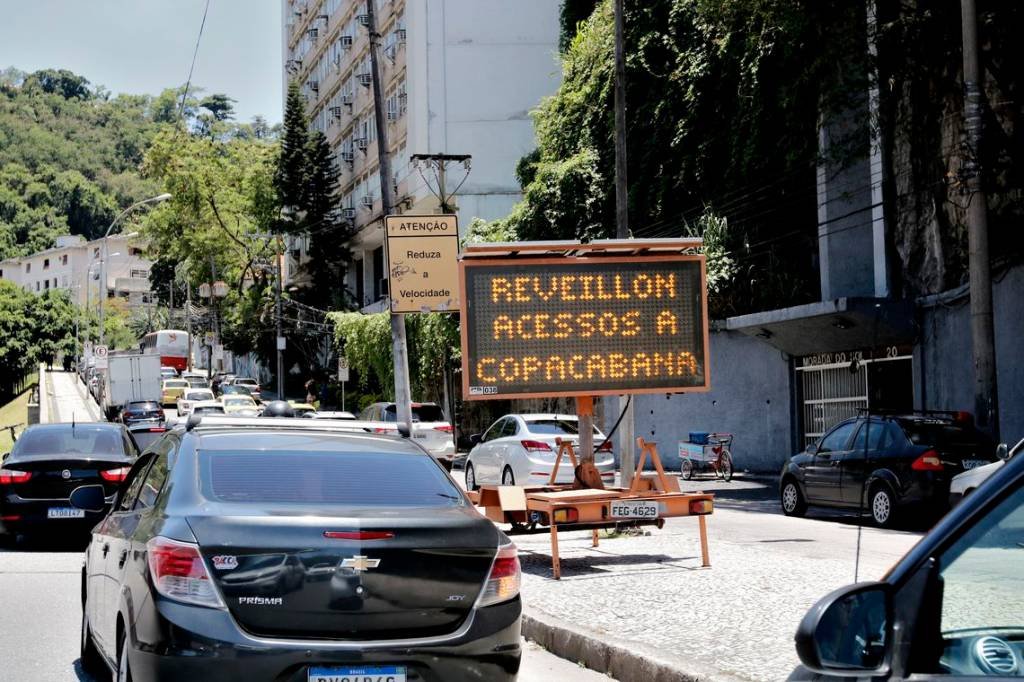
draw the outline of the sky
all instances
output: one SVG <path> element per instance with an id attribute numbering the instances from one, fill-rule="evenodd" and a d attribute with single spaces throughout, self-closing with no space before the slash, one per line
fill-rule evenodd
<path id="1" fill-rule="evenodd" d="M 186 83 L 206 0 L 0 0 L 0 69 L 10 66 L 29 72 L 45 68 L 66 68 L 87 78 L 93 85 L 103 85 L 113 93 L 152 94 Z M 208 94 L 222 92 L 235 99 L 236 120 L 245 122 L 260 114 L 273 124 L 282 120 L 281 23 L 281 0 L 211 0 L 191 83 Z"/>

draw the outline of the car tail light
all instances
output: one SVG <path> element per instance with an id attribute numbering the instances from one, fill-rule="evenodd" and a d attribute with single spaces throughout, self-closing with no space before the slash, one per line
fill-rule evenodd
<path id="1" fill-rule="evenodd" d="M 519 595 L 521 578 L 520 565 L 516 546 L 510 543 L 499 547 L 491 568 L 488 578 L 477 602 L 478 607 L 488 606 L 510 600 Z"/>
<path id="2" fill-rule="evenodd" d="M 692 500 L 689 504 L 689 515 L 705 515 L 713 513 L 713 504 L 712 500 L 706 499 L 704 500 Z"/>
<path id="3" fill-rule="evenodd" d="M 323 536 L 328 539 L 336 539 L 366 541 L 389 539 L 394 538 L 395 534 L 390 531 L 324 531 Z"/>
<path id="4" fill-rule="evenodd" d="M 130 471 L 130 467 L 123 467 L 101 471 L 100 474 L 103 479 L 110 482 L 120 482 L 124 481 Z"/>
<path id="5" fill-rule="evenodd" d="M 398 429 L 394 429 L 383 427 L 374 427 L 374 433 L 393 433 Z"/>
<path id="6" fill-rule="evenodd" d="M 147 543 L 148 563 L 154 587 L 161 595 L 177 601 L 222 609 L 224 605 L 214 585 L 197 545 L 156 536 Z"/>
<path id="7" fill-rule="evenodd" d="M 918 457 L 911 465 L 912 470 L 919 471 L 943 471 L 944 467 L 937 451 L 933 450 L 928 450 Z"/>
<path id="8" fill-rule="evenodd" d="M 562 508 L 554 510 L 552 515 L 554 523 L 558 524 L 563 523 L 575 523 L 579 521 L 579 511 L 575 508 Z"/>
<path id="9" fill-rule="evenodd" d="M 0 469 L 0 485 L 21 484 L 29 481 L 32 477 L 32 473 L 18 470 L 8 469 Z"/>
<path id="10" fill-rule="evenodd" d="M 433 428 L 433 430 L 439 431 L 447 433 L 452 433 L 453 427 L 449 425 L 441 425 Z"/>
<path id="11" fill-rule="evenodd" d="M 551 447 L 546 443 L 542 441 L 528 440 L 522 440 L 521 443 L 524 449 L 528 452 L 551 452 Z"/>

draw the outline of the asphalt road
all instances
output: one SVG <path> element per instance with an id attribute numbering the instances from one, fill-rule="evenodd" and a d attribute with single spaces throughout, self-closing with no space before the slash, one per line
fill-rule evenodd
<path id="1" fill-rule="evenodd" d="M 81 669 L 78 662 L 81 609 L 79 592 L 83 542 L 78 538 L 27 549 L 6 547 L 0 554 L 0 594 L 3 598 L 0 619 L 3 656 L 0 665 L 0 682 L 19 682 L 27 680 L 45 680 L 49 682 L 92 681 Z M 567 682 L 594 682 L 609 679 L 549 653 L 530 643 L 524 642 L 525 654 L 519 679 L 523 682 L 546 682 L 551 679 Z"/>

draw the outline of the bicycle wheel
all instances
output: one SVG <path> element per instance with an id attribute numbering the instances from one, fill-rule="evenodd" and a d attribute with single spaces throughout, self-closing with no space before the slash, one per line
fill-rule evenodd
<path id="1" fill-rule="evenodd" d="M 722 453 L 719 467 L 723 480 L 727 482 L 731 481 L 733 473 L 733 465 L 730 454 L 727 451 Z"/>
<path id="2" fill-rule="evenodd" d="M 680 476 L 685 480 L 691 480 L 693 475 L 693 465 L 691 459 L 684 459 L 681 466 L 681 471 Z"/>

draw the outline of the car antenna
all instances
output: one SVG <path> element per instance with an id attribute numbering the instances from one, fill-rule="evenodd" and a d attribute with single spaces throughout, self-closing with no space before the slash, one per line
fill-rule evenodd
<path id="1" fill-rule="evenodd" d="M 859 568 L 864 520 L 863 519 L 865 490 L 869 473 L 869 444 L 871 417 L 871 398 L 869 387 L 866 398 L 867 398 L 864 446 L 863 451 L 864 471 L 859 498 L 857 521 L 858 519 L 854 583 L 859 581 Z M 878 336 L 879 316 L 881 312 L 881 303 L 874 303 L 875 311 L 873 326 L 872 354 L 877 346 Z M 866 373 L 869 371 L 866 363 L 863 368 Z"/>

